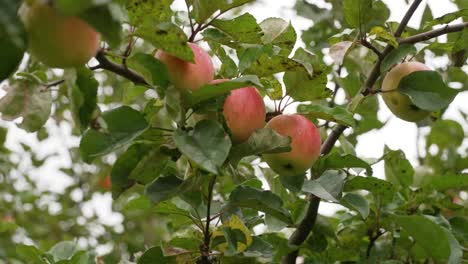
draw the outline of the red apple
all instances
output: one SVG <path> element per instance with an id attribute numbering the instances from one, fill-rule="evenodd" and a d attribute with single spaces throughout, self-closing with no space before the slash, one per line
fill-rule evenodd
<path id="1" fill-rule="evenodd" d="M 60 13 L 49 4 L 42 3 L 41 1 L 34 1 L 29 5 L 25 2 L 19 12 L 25 26 L 28 36 L 28 51 L 32 55 L 45 64 L 50 67 L 64 68 L 80 66 L 89 61 L 96 53 L 99 47 L 100 39 L 100 35 L 88 24 L 80 18 L 73 16 L 66 16 Z"/>
<path id="2" fill-rule="evenodd" d="M 397 90 L 401 79 L 404 77 L 415 71 L 430 71 L 430 68 L 423 64 L 418 62 L 405 62 L 396 66 L 386 74 L 382 84 L 382 97 L 387 106 L 393 114 L 401 119 L 412 122 L 421 121 L 431 113 L 422 109 L 413 104 L 410 98 L 406 95 Z"/>
<path id="3" fill-rule="evenodd" d="M 155 57 L 166 65 L 171 82 L 179 89 L 186 89 L 194 91 L 213 80 L 214 76 L 214 67 L 210 57 L 207 52 L 194 43 L 188 43 L 192 50 L 194 55 L 194 63 L 185 61 L 160 50 L 156 52 Z"/>
<path id="4" fill-rule="evenodd" d="M 318 130 L 312 122 L 303 116 L 298 114 L 294 114 L 292 115 L 280 115 L 273 118 L 267 123 L 266 127 L 274 129 L 277 132 L 282 135 L 291 137 L 292 141 L 291 146 L 291 151 L 287 152 L 271 154 L 264 154 L 263 157 L 264 161 L 277 173 L 284 176 L 293 176 L 303 173 L 313 165 L 320 155 L 321 143 L 320 135 Z"/>

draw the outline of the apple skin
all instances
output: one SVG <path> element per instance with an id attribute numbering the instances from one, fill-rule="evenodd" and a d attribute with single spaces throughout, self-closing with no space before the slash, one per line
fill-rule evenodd
<path id="1" fill-rule="evenodd" d="M 188 43 L 192 50 L 194 55 L 194 63 L 185 61 L 160 50 L 156 51 L 155 57 L 166 65 L 170 81 L 174 84 L 174 86 L 180 89 L 187 89 L 193 91 L 197 90 L 204 85 L 205 85 L 212 81 L 214 77 L 214 67 L 210 57 L 207 52 L 194 43 Z"/>
<path id="2" fill-rule="evenodd" d="M 68 68 L 83 65 L 96 55 L 100 42 L 100 35 L 89 24 L 77 17 L 62 15 L 50 5 L 40 3 L 36 1 L 30 5 L 24 3 L 19 12 L 26 29 L 28 36 L 28 49 L 31 55 L 32 55 L 49 67 L 62 68 Z"/>
<path id="3" fill-rule="evenodd" d="M 283 176 L 292 176 L 301 174 L 311 167 L 320 156 L 321 142 L 319 131 L 312 122 L 303 116 L 298 114 L 291 115 L 279 115 L 273 118 L 267 123 L 266 127 L 274 129 L 275 131 L 284 136 L 289 136 L 292 140 L 290 152 L 277 153 L 271 154 L 264 154 L 263 159 L 275 172 Z"/>
<path id="4" fill-rule="evenodd" d="M 231 132 L 233 143 L 239 143 L 247 140 L 254 131 L 265 126 L 266 111 L 263 99 L 255 87 L 251 86 L 240 88 L 231 91 L 230 95 L 225 100 L 223 108 L 223 114 L 227 124 Z M 216 80 L 211 83 L 218 83 L 226 80 Z"/>
<path id="5" fill-rule="evenodd" d="M 382 84 L 382 97 L 387 106 L 394 115 L 406 121 L 413 122 L 418 122 L 429 116 L 430 112 L 421 109 L 412 103 L 410 98 L 397 90 L 401 79 L 411 73 L 417 71 L 430 71 L 431 69 L 424 64 L 417 62 L 405 62 L 396 66 L 387 73 Z"/>

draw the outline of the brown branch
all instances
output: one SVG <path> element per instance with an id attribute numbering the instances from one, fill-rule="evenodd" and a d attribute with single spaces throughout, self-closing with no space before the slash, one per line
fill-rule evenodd
<path id="1" fill-rule="evenodd" d="M 305 216 L 289 239 L 289 244 L 293 246 L 299 246 L 303 243 L 310 233 L 314 226 L 318 213 L 320 198 L 310 194 L 308 198 L 310 202 Z M 385 56 L 394 48 L 388 44 L 375 64 L 368 77 L 362 91 L 364 95 L 372 94 L 372 88 L 380 75 L 380 65 Z M 342 125 L 336 125 L 322 145 L 321 154 L 324 155 L 328 154 L 331 150 L 336 142 L 347 127 Z M 410 19 L 421 2 L 423 0 L 415 0 L 409 8 L 402 20 L 394 35 L 396 37 L 400 37 Z M 283 264 L 295 264 L 299 250 L 297 249 L 287 255 L 283 259 Z"/>
<path id="2" fill-rule="evenodd" d="M 138 84 L 150 86 L 142 76 L 135 72 L 127 68 L 122 65 L 115 63 L 111 61 L 105 56 L 105 52 L 103 50 L 99 50 L 95 57 L 99 64 L 95 66 L 90 67 L 91 70 L 102 69 L 110 71 L 127 79 L 131 81 L 136 84 Z"/>
<path id="3" fill-rule="evenodd" d="M 204 242 L 201 246 L 200 249 L 202 255 L 201 258 L 201 264 L 210 264 L 211 262 L 209 258 L 210 254 L 210 244 L 211 234 L 209 229 L 210 227 L 210 221 L 212 220 L 210 216 L 211 206 L 212 199 L 214 186 L 216 182 L 216 175 L 213 175 L 209 183 L 208 189 L 207 206 L 206 224 L 204 232 Z"/>
<path id="4" fill-rule="evenodd" d="M 468 28 L 468 22 L 463 23 L 451 25 L 447 25 L 444 27 L 425 32 L 405 38 L 399 40 L 398 43 L 401 44 L 413 44 L 424 41 L 443 35 L 454 32 L 462 31 L 464 28 Z"/>
<path id="5" fill-rule="evenodd" d="M 360 43 L 360 44 L 365 47 L 371 50 L 372 51 L 380 58 L 382 57 L 382 53 L 374 46 L 368 41 L 366 41 L 368 40 L 364 38 L 358 42 Z"/>

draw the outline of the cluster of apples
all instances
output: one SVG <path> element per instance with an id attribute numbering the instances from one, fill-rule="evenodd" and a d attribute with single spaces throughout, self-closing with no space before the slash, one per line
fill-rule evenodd
<path id="1" fill-rule="evenodd" d="M 287 152 L 263 155 L 263 159 L 268 163 L 270 167 L 280 175 L 289 176 L 301 174 L 313 165 L 320 155 L 321 140 L 318 130 L 312 122 L 303 116 L 298 114 L 288 115 L 280 115 L 273 117 L 265 126 L 266 112 L 265 105 L 263 99 L 255 87 L 250 86 L 233 90 L 226 99 L 223 106 L 223 114 L 231 133 L 232 140 L 235 144 L 240 143 L 248 139 L 252 133 L 258 129 L 265 127 L 273 129 L 277 132 L 282 135 L 291 137 L 291 151 Z M 223 79 L 213 80 L 214 76 L 214 67 L 210 57 L 204 50 L 194 43 L 189 43 L 194 55 L 193 63 L 182 60 L 163 51 L 159 51 L 154 55 L 166 65 L 171 82 L 179 89 L 195 91 L 204 85 L 220 83 L 229 80 Z"/>

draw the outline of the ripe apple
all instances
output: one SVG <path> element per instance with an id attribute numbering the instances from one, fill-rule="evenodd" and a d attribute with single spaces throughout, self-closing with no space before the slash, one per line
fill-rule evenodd
<path id="1" fill-rule="evenodd" d="M 34 1 L 29 5 L 24 3 L 19 12 L 25 26 L 28 36 L 28 49 L 31 54 L 49 67 L 64 68 L 80 66 L 86 63 L 96 54 L 99 47 L 100 39 L 100 35 L 88 24 L 80 18 L 73 16 L 65 16 L 48 4 L 40 3 L 42 1 Z"/>
<path id="2" fill-rule="evenodd" d="M 405 62 L 396 66 L 387 73 L 382 84 L 382 97 L 387 106 L 395 116 L 407 121 L 414 122 L 420 121 L 427 117 L 431 112 L 421 109 L 413 104 L 410 98 L 406 95 L 398 91 L 399 84 L 402 78 L 415 71 L 430 71 L 430 68 L 423 64 L 418 62 Z"/>
<path id="3" fill-rule="evenodd" d="M 230 95 L 226 99 L 223 106 L 223 114 L 227 124 L 231 132 L 233 142 L 238 143 L 247 140 L 254 131 L 264 127 L 265 123 L 266 113 L 265 107 L 263 99 L 255 87 L 251 86 L 240 88 L 231 91 Z M 227 80 L 216 80 L 211 83 L 218 83 Z"/>
<path id="4" fill-rule="evenodd" d="M 194 55 L 194 62 L 188 62 L 171 55 L 161 50 L 156 51 L 155 57 L 166 65 L 171 82 L 179 89 L 186 89 L 194 91 L 213 80 L 214 76 L 214 67 L 210 57 L 207 52 L 194 43 L 188 43 L 192 50 Z"/>
<path id="5" fill-rule="evenodd" d="M 274 171 L 283 176 L 292 176 L 300 174 L 311 168 L 320 155 L 321 143 L 320 135 L 318 130 L 312 122 L 303 116 L 298 114 L 294 114 L 292 115 L 279 115 L 273 118 L 267 123 L 266 127 L 274 129 L 275 131 L 284 136 L 289 136 L 292 140 L 290 152 L 277 153 L 271 154 L 264 154 L 263 159 Z"/>

